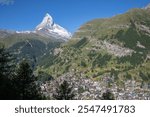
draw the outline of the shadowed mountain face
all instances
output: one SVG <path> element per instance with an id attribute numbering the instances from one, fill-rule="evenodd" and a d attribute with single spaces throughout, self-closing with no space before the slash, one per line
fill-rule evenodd
<path id="1" fill-rule="evenodd" d="M 0 35 L 2 35 L 4 36 L 1 36 L 0 43 L 4 44 L 15 56 L 17 62 L 25 58 L 30 60 L 31 62 L 35 64 L 35 61 L 37 65 L 39 60 L 40 62 L 40 58 L 45 55 L 50 53 L 53 49 L 57 47 L 62 43 L 64 42 L 63 40 L 51 38 L 44 37 L 39 35 L 35 33 L 28 33 L 30 34 L 22 33 L 11 33 L 4 31 L 0 31 L 1 32 Z"/>
<path id="2" fill-rule="evenodd" d="M 71 40 L 70 40 L 59 48 L 54 50 L 55 54 L 53 61 L 48 64 L 43 64 L 46 71 L 51 74 L 56 74 L 54 75 L 59 76 L 62 74 L 70 72 L 78 73 L 82 73 L 83 77 L 90 78 L 97 80 L 101 80 L 105 76 L 109 76 L 114 77 L 116 82 L 121 82 L 128 79 L 133 79 L 137 81 L 150 81 L 149 76 L 150 78 L 150 12 L 148 7 L 144 9 L 133 9 L 124 14 L 116 16 L 111 18 L 105 19 L 96 19 L 92 21 L 88 22 L 80 27 L 73 36 Z M 49 60 L 46 57 L 45 62 Z"/>

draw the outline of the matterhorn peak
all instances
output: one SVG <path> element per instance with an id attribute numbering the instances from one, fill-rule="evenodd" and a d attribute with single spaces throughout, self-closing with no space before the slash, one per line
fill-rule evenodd
<path id="1" fill-rule="evenodd" d="M 37 26 L 35 30 L 36 30 L 37 33 L 43 36 L 54 38 L 59 39 L 67 40 L 71 38 L 71 33 L 70 33 L 65 29 L 57 24 L 56 25 L 52 17 L 47 12 L 41 23 Z"/>
<path id="2" fill-rule="evenodd" d="M 36 27 L 36 30 L 39 30 L 43 28 L 51 28 L 53 26 L 54 22 L 52 17 L 47 13 L 46 13 L 45 17 L 44 17 L 42 22 Z"/>

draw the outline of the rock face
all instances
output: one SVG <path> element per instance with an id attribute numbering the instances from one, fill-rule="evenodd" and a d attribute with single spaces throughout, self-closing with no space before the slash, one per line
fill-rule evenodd
<path id="1" fill-rule="evenodd" d="M 61 39 L 66 41 L 67 40 L 71 38 L 71 33 L 70 33 L 65 29 L 57 24 L 54 23 L 56 22 L 54 22 L 52 17 L 47 13 L 43 19 L 43 21 L 37 26 L 35 30 L 37 31 L 35 32 L 43 36 L 56 38 L 57 39 Z"/>

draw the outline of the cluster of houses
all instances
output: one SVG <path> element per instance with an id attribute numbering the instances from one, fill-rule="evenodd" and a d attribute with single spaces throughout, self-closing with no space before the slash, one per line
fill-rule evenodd
<path id="1" fill-rule="evenodd" d="M 75 94 L 75 98 L 73 99 L 80 100 L 100 100 L 102 96 L 102 94 L 106 92 L 108 90 L 112 93 L 113 93 L 116 100 L 150 100 L 150 84 L 146 83 L 137 82 L 133 80 L 129 80 L 125 81 L 124 82 L 123 86 L 118 86 L 116 82 L 114 82 L 114 78 L 109 76 L 105 76 L 101 81 L 97 81 L 93 79 L 83 77 L 85 76 L 81 74 L 83 73 L 79 74 L 81 75 L 73 73 L 70 72 L 54 80 L 49 81 L 44 84 L 43 83 L 41 87 L 44 94 L 52 99 L 54 93 L 59 84 L 63 83 L 64 79 L 65 80 L 70 84 L 70 87 L 73 87 L 73 91 Z"/>

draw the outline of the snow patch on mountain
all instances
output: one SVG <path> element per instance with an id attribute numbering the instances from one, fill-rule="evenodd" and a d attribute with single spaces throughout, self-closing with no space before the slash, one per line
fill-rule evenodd
<path id="1" fill-rule="evenodd" d="M 145 9 L 150 9 L 150 3 L 145 7 L 143 8 Z"/>
<path id="2" fill-rule="evenodd" d="M 26 34 L 35 33 L 35 31 L 16 31 L 17 34 Z"/>

